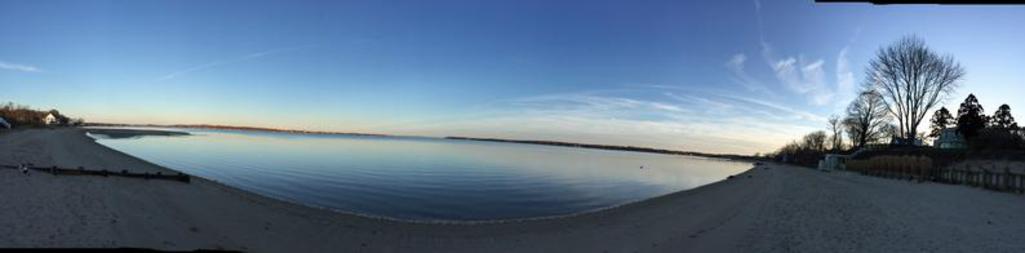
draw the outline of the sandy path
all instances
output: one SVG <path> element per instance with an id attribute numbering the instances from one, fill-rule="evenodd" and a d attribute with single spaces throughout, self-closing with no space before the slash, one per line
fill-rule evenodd
<path id="1" fill-rule="evenodd" d="M 846 173 L 826 173 L 771 164 L 772 169 L 755 168 L 734 179 L 601 212 L 563 218 L 492 224 L 419 224 L 372 219 L 289 204 L 251 194 L 205 180 L 194 180 L 191 184 L 123 178 L 56 176 L 36 173 L 26 176 L 12 170 L 0 170 L 0 247 L 145 247 L 168 249 L 222 248 L 261 252 L 585 252 L 734 252 L 993 251 L 1025 251 L 1025 197 L 958 186 L 913 183 L 867 177 Z M 0 135 L 0 163 L 7 164 L 23 161 L 41 165 L 84 166 L 88 168 L 145 171 L 168 170 L 100 146 L 76 129 L 17 131 Z"/>

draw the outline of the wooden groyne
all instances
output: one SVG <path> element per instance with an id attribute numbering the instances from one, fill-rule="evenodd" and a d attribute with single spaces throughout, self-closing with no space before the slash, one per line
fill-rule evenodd
<path id="1" fill-rule="evenodd" d="M 939 167 L 928 158 L 923 156 L 877 156 L 870 159 L 858 160 L 849 160 L 846 165 L 847 170 L 859 172 L 865 175 L 906 180 L 928 181 L 951 184 L 960 184 L 998 191 L 1025 193 L 1025 174 L 1013 172 L 1009 165 L 999 166 L 992 163 L 988 166 L 977 164 L 967 163 L 961 166 L 950 165 Z"/>
<path id="2" fill-rule="evenodd" d="M 115 171 L 107 170 L 88 170 L 83 167 L 73 168 L 62 168 L 54 166 L 48 167 L 42 167 L 29 165 L 27 168 L 34 171 L 48 173 L 52 175 L 75 175 L 84 176 L 121 177 L 136 178 L 148 180 L 150 179 L 157 180 L 169 180 L 187 183 L 191 183 L 191 176 L 180 172 L 172 174 L 165 174 L 161 172 L 149 173 L 137 173 L 129 172 L 126 170 Z M 16 165 L 0 165 L 0 168 L 11 169 L 20 169 L 20 166 Z"/>

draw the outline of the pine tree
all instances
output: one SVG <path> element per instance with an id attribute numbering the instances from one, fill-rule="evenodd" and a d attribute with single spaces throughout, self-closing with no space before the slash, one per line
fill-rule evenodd
<path id="1" fill-rule="evenodd" d="M 1002 104 L 999 108 L 994 114 L 991 118 L 990 122 L 990 126 L 995 128 L 1002 129 L 1013 129 L 1017 128 L 1017 125 L 1012 115 L 1011 116 L 1010 107 L 1006 104 Z"/>
<path id="2" fill-rule="evenodd" d="M 970 94 L 960 106 L 958 111 L 957 126 L 960 133 L 967 138 L 974 137 L 978 132 L 986 127 L 988 120 L 984 113 L 984 109 L 973 94 Z"/>
<path id="3" fill-rule="evenodd" d="M 956 123 L 953 117 L 950 113 L 945 107 L 941 107 L 940 109 L 935 112 L 931 120 L 931 132 L 927 137 L 938 138 L 943 130 L 950 127 Z"/>

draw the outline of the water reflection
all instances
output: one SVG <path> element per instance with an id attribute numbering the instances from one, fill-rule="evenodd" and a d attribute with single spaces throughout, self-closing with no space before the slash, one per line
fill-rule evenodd
<path id="1" fill-rule="evenodd" d="M 694 187 L 716 181 L 749 168 L 751 164 L 693 157 L 506 143 L 495 143 L 425 138 L 405 138 L 302 135 L 298 134 L 192 129 L 189 136 L 124 139 L 99 139 L 100 143 L 160 165 L 218 181 L 247 190 L 290 201 L 351 212 L 405 219 L 475 220 L 520 218 L 567 214 L 627 203 Z"/>

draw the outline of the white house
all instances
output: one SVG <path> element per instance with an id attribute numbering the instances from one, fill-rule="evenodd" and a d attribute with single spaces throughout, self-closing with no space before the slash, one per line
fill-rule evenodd
<path id="1" fill-rule="evenodd" d="M 12 126 L 2 117 L 0 117 L 0 128 L 10 129 Z"/>
<path id="2" fill-rule="evenodd" d="M 934 147 L 942 149 L 960 149 L 966 147 L 966 142 L 962 135 L 958 132 L 956 128 L 946 128 L 941 131 L 940 135 L 934 142 Z"/>
<path id="3" fill-rule="evenodd" d="M 58 122 L 58 118 L 52 113 L 48 113 L 46 117 L 43 120 L 44 124 L 49 125 L 56 125 Z"/>

